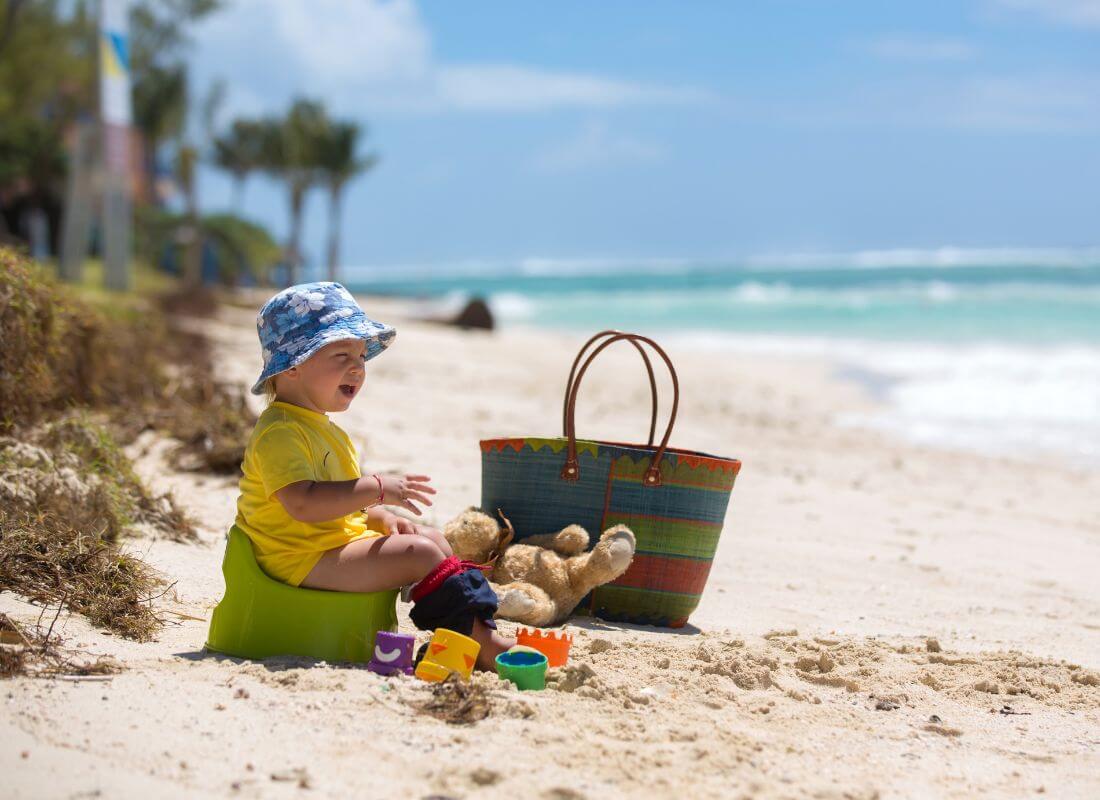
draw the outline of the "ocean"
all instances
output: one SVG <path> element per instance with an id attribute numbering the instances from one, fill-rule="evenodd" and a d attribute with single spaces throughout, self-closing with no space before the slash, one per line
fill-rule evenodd
<path id="1" fill-rule="evenodd" d="M 677 260 L 528 259 L 514 263 L 472 263 L 349 270 L 346 281 L 355 292 L 415 295 L 455 309 L 471 296 L 486 298 L 500 324 L 592 331 L 614 327 L 651 334 L 660 340 L 692 338 L 700 347 L 816 356 L 831 361 L 839 378 L 858 381 L 883 402 L 881 411 L 840 419 L 842 424 L 877 428 L 926 444 L 1026 456 L 1034 451 L 1090 466 L 1100 465 L 1100 248 L 1076 250 L 943 250 L 781 255 L 712 262 Z"/>

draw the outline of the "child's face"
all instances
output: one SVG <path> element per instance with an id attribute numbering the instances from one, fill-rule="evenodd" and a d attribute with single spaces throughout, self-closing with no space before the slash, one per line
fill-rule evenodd
<path id="1" fill-rule="evenodd" d="M 350 339 L 331 343 L 323 347 L 301 364 L 285 373 L 287 381 L 280 381 L 280 391 L 285 387 L 297 402 L 321 412 L 338 412 L 346 410 L 363 385 L 364 379 L 364 358 L 367 346 L 362 340 Z"/>

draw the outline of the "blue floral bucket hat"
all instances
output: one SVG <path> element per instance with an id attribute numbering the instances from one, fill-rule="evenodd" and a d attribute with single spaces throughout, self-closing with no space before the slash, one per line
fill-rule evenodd
<path id="1" fill-rule="evenodd" d="M 391 326 L 369 319 L 343 284 L 329 282 L 314 282 L 289 287 L 273 297 L 264 305 L 257 317 L 257 329 L 263 350 L 264 369 L 251 389 L 253 394 L 263 394 L 265 382 L 273 376 L 301 364 L 322 347 L 332 342 L 350 339 L 360 339 L 366 342 L 365 358 L 369 360 L 382 353 L 394 340 L 397 331 Z"/>

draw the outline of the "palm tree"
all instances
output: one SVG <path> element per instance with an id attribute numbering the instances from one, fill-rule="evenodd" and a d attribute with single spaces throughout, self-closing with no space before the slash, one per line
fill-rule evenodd
<path id="1" fill-rule="evenodd" d="M 233 206 L 235 213 L 240 214 L 243 204 L 244 185 L 248 176 L 262 165 L 263 125 L 259 121 L 244 119 L 234 120 L 228 133 L 213 138 L 214 164 L 231 174 L 234 180 Z"/>
<path id="2" fill-rule="evenodd" d="M 356 155 L 357 143 L 361 130 L 357 124 L 348 122 L 337 122 L 332 124 L 321 138 L 317 161 L 321 180 L 329 190 L 329 230 L 327 256 L 329 281 L 336 281 L 338 276 L 342 193 L 347 183 L 353 178 L 370 170 L 377 164 L 378 158 L 373 153 L 359 160 Z"/>
<path id="3" fill-rule="evenodd" d="M 184 241 L 184 249 L 182 275 L 185 285 L 189 287 L 199 286 L 202 282 L 202 261 L 203 239 L 199 218 L 196 181 L 197 174 L 198 149 L 189 144 L 183 144 L 178 148 L 176 170 L 178 179 L 183 190 L 186 205 L 185 218 L 186 222 L 181 231 Z"/>
<path id="4" fill-rule="evenodd" d="M 133 123 L 144 139 L 145 154 L 145 192 L 148 202 L 159 205 L 156 189 L 159 151 L 162 145 L 179 138 L 185 129 L 188 112 L 188 69 L 185 56 L 189 42 L 188 27 L 219 8 L 219 0 L 176 0 L 172 3 L 155 0 L 138 0 L 129 4 L 130 35 L 129 49 L 132 83 Z"/>
<path id="5" fill-rule="evenodd" d="M 295 101 L 285 118 L 265 120 L 262 125 L 261 142 L 261 163 L 266 170 L 286 183 L 288 188 L 291 223 L 286 250 L 290 282 L 296 284 L 302 261 L 300 244 L 304 204 L 308 191 L 318 182 L 317 156 L 321 139 L 329 124 L 327 116 L 322 106 L 316 102 L 300 99 Z"/>
<path id="6" fill-rule="evenodd" d="M 144 141 L 144 189 L 146 202 L 159 205 L 156 183 L 158 171 L 158 156 L 162 144 L 179 136 L 183 129 L 187 113 L 187 71 L 182 64 L 165 67 L 151 65 L 147 67 L 141 81 L 135 81 L 133 89 L 133 109 L 134 125 L 142 134 Z"/>

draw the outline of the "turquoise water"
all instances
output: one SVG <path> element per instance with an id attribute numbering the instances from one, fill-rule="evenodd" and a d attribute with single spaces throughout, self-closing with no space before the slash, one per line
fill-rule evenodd
<path id="1" fill-rule="evenodd" d="M 832 362 L 838 377 L 860 381 L 882 405 L 878 411 L 838 419 L 840 423 L 885 430 L 922 443 L 1024 456 L 1039 452 L 1067 457 L 1074 463 L 1100 466 L 1100 250 L 1032 254 L 1010 253 L 1001 261 L 987 252 L 979 262 L 967 253 L 895 254 L 735 263 L 534 261 L 499 265 L 470 264 L 441 268 L 351 272 L 347 281 L 359 294 L 390 293 L 436 298 L 439 308 L 456 308 L 471 295 L 487 298 L 500 324 L 569 329 L 577 335 L 611 327 L 647 333 L 668 344 L 711 351 L 738 350 L 808 356 Z"/>
<path id="2" fill-rule="evenodd" d="M 642 328 L 654 332 L 668 329 L 912 341 L 992 341 L 1041 344 L 1072 342 L 1100 344 L 1100 257 L 1096 263 L 1067 266 L 858 267 L 841 265 L 809 268 L 750 267 L 731 264 L 633 268 L 628 264 L 585 272 L 575 268 L 477 272 L 367 278 L 360 273 L 347 276 L 354 290 L 442 297 L 478 295 L 489 299 L 496 313 L 506 322 L 577 329 L 601 327 Z"/>

